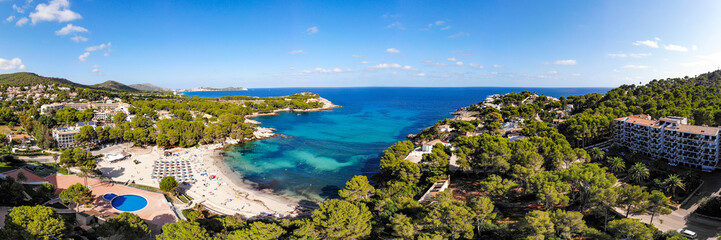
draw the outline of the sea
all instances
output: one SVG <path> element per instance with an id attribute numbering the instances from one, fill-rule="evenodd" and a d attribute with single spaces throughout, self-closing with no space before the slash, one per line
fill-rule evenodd
<path id="1" fill-rule="evenodd" d="M 482 101 L 489 95 L 526 91 L 555 97 L 607 92 L 611 88 L 517 88 L 495 87 L 433 88 L 393 87 L 360 87 L 356 88 L 260 88 L 238 91 L 187 92 L 186 96 L 216 97 L 241 95 L 262 97 L 273 96 L 283 96 L 303 92 L 316 93 L 342 107 L 323 111 L 299 113 L 287 112 L 272 116 L 255 117 L 265 127 L 275 128 L 280 136 L 230 147 L 223 150 L 228 166 L 241 173 L 243 181 L 252 183 L 260 189 L 269 189 L 278 194 L 303 200 L 316 201 L 338 197 L 337 192 L 344 187 L 345 182 L 355 175 L 365 175 L 369 177 L 379 171 L 379 162 L 382 152 L 395 142 L 405 140 L 408 134 L 414 134 L 440 120 L 453 117 L 451 113 L 458 109 Z"/>

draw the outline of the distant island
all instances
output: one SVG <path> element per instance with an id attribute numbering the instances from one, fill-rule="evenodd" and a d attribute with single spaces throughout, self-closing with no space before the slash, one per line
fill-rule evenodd
<path id="1" fill-rule="evenodd" d="M 186 89 L 182 89 L 178 91 L 181 92 L 194 92 L 213 91 L 246 91 L 249 89 L 242 87 L 228 87 L 222 88 L 202 87 L 195 87 L 197 88 Z"/>

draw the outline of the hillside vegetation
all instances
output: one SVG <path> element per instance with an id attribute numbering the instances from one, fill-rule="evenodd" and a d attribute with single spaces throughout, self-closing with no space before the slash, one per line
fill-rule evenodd
<path id="1" fill-rule="evenodd" d="M 169 91 L 172 89 L 157 86 L 153 84 L 149 83 L 143 83 L 141 84 L 135 84 L 127 85 L 130 87 L 138 90 L 145 91 Z"/>
<path id="2" fill-rule="evenodd" d="M 605 139 L 612 133 L 613 119 L 634 114 L 647 114 L 655 118 L 670 116 L 680 116 L 687 117 L 690 124 L 702 125 L 721 126 L 721 69 L 694 77 L 673 78 L 654 80 L 645 85 L 623 85 L 611 90 L 605 95 L 595 93 L 578 96 L 569 96 L 565 104 L 574 104 L 574 116 L 559 125 L 559 131 L 569 139 L 573 146 L 584 146 Z"/>
<path id="3" fill-rule="evenodd" d="M 17 87 L 39 85 L 57 84 L 57 85 L 77 87 L 89 87 L 84 85 L 75 83 L 66 79 L 46 77 L 40 76 L 34 73 L 24 72 L 18 72 L 20 73 L 4 74 L 0 74 L 0 85 Z"/>
<path id="4" fill-rule="evenodd" d="M 91 87 L 99 89 L 107 90 L 112 91 L 134 92 L 141 91 L 139 90 L 113 80 L 108 80 L 108 81 L 98 84 L 91 85 Z"/>

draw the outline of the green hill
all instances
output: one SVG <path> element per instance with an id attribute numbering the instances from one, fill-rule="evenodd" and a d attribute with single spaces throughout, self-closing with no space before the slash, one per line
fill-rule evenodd
<path id="1" fill-rule="evenodd" d="M 105 90 L 112 91 L 133 92 L 138 92 L 139 90 L 113 80 L 108 80 L 108 81 L 98 84 L 91 85 L 90 87 Z"/>
<path id="2" fill-rule="evenodd" d="M 55 84 L 64 86 L 81 87 L 89 87 L 84 85 L 75 83 L 66 79 L 58 78 L 53 78 L 40 76 L 34 73 L 24 72 L 18 72 L 20 73 L 4 74 L 0 74 L 0 85 L 21 87 L 24 86 L 30 86 L 42 84 L 42 85 Z"/>
<path id="3" fill-rule="evenodd" d="M 128 85 L 128 86 L 138 90 L 145 91 L 169 91 L 172 89 L 157 86 L 150 83 L 144 83 L 140 84 L 134 84 Z"/>

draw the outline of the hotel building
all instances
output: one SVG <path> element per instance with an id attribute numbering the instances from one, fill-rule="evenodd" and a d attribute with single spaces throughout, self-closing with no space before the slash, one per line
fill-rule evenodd
<path id="1" fill-rule="evenodd" d="M 128 109 L 130 106 L 130 104 L 124 103 L 54 103 L 50 104 L 46 104 L 41 106 L 40 110 L 42 114 L 46 114 L 53 110 L 57 110 L 65 108 L 73 108 L 81 111 L 87 109 L 95 109 L 99 111 L 113 111 L 120 112 L 120 111 L 128 113 Z"/>
<path id="2" fill-rule="evenodd" d="M 615 132 L 614 137 L 617 144 L 648 155 L 654 158 L 667 160 L 671 166 L 683 165 L 695 167 L 699 167 L 704 171 L 709 172 L 714 170 L 717 166 L 719 158 L 719 149 L 720 127 L 689 125 L 685 117 L 669 117 L 653 120 L 647 115 L 634 115 L 615 119 Z"/>

